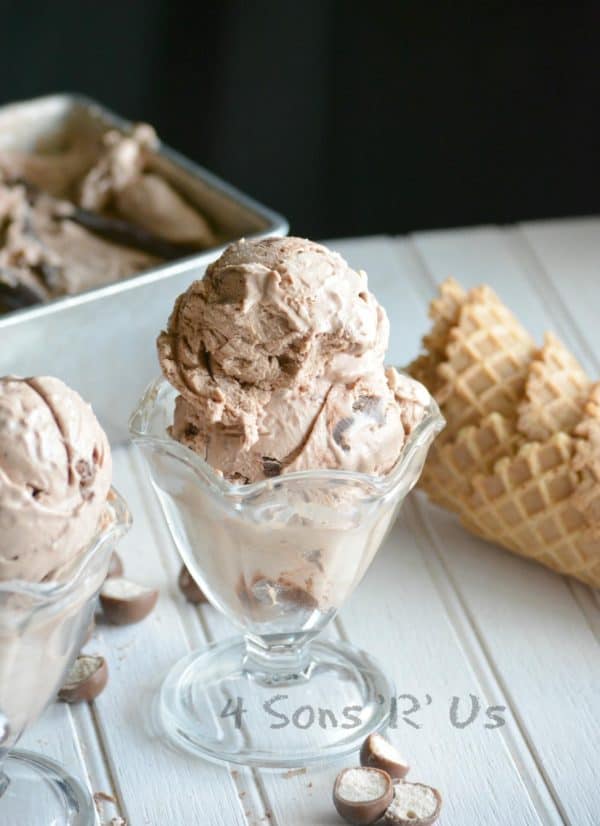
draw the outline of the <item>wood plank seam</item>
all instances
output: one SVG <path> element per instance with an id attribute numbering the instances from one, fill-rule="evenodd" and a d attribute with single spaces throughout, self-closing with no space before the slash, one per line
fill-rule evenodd
<path id="1" fill-rule="evenodd" d="M 505 726 L 500 735 L 532 802 L 541 823 L 571 826 L 557 794 L 541 763 L 535 746 L 528 734 L 508 687 L 499 672 L 476 620 L 463 597 L 451 571 L 446 564 L 440 547 L 437 534 L 423 514 L 423 506 L 413 493 L 407 502 L 406 514 L 408 523 L 422 552 L 423 559 L 444 606 L 450 623 L 468 662 L 488 703 L 497 704 L 499 697 L 509 710 L 518 732 L 516 736 Z M 540 794 L 540 784 L 548 791 L 547 796 Z"/>
<path id="2" fill-rule="evenodd" d="M 423 282 L 419 281 L 415 284 L 413 279 L 413 286 L 427 305 L 436 294 L 438 290 L 438 285 L 428 266 L 425 258 L 419 247 L 418 243 L 414 235 L 397 236 L 398 240 L 407 242 L 407 247 L 416 264 L 417 268 L 424 277 L 428 286 L 426 288 Z M 418 355 L 421 343 L 417 341 L 416 345 L 415 356 Z M 459 280 L 460 276 L 453 275 Z"/>
<path id="3" fill-rule="evenodd" d="M 95 774 L 88 758 L 86 737 L 81 736 L 80 728 L 76 719 L 76 709 L 68 706 L 68 717 L 79 757 L 81 765 L 85 772 L 85 778 L 79 778 L 88 789 L 92 796 L 95 790 L 94 787 Z M 96 756 L 100 755 L 101 762 L 104 762 L 101 750 L 98 742 L 90 744 L 96 751 Z M 100 817 L 97 809 L 95 806 L 95 815 L 96 823 L 100 825 Z M 104 767 L 106 771 L 106 765 Z"/>
<path id="4" fill-rule="evenodd" d="M 591 588 L 564 576 L 566 583 L 588 626 L 592 632 L 600 646 L 600 606 L 594 597 L 594 593 Z"/>
<path id="5" fill-rule="evenodd" d="M 144 475 L 144 468 L 140 458 L 135 451 L 130 451 L 129 456 L 130 465 L 142 497 L 160 559 L 168 580 L 174 582 L 181 562 L 180 556 L 166 527 L 161 521 L 158 501 L 154 493 L 150 488 Z M 185 611 L 178 605 L 177 610 L 184 632 L 189 650 L 215 641 L 204 616 L 204 606 L 199 606 L 191 612 Z M 240 802 L 247 792 L 241 780 L 242 776 L 239 769 L 229 766 L 227 770 L 230 781 L 236 793 L 236 799 Z M 252 780 L 256 786 L 254 790 L 264 811 L 270 810 L 271 805 L 265 797 L 263 785 L 257 783 L 257 778 L 252 771 Z M 244 819 L 249 823 L 245 807 L 240 804 Z M 279 826 L 272 819 L 273 826 Z"/>
<path id="6" fill-rule="evenodd" d="M 118 782 L 118 778 L 114 775 L 111 764 L 108 758 L 108 754 L 107 745 L 104 739 L 98 717 L 97 710 L 93 702 L 88 707 L 89 720 L 95 736 L 95 747 L 101 759 L 109 785 L 108 794 L 114 798 L 116 813 L 128 822 L 132 822 L 121 790 Z M 92 785 L 93 791 L 104 791 L 104 789 L 94 789 Z"/>
<path id="7" fill-rule="evenodd" d="M 106 801 L 114 811 L 114 815 L 125 817 L 125 807 L 123 797 L 115 783 L 106 756 L 104 744 L 94 718 L 94 704 L 85 703 L 69 707 L 71 715 L 71 723 L 77 742 L 80 746 L 90 788 L 92 795 L 98 792 L 109 795 L 115 802 Z M 100 812 L 97 805 L 97 816 L 100 821 Z"/>
<path id="8" fill-rule="evenodd" d="M 348 643 L 350 642 L 349 636 L 344 627 L 341 617 L 338 614 L 334 619 L 331 625 L 335 630 L 341 641 Z M 352 594 L 350 598 L 352 600 Z"/>
<path id="9" fill-rule="evenodd" d="M 600 602 L 598 602 L 598 591 L 575 581 L 567 579 L 567 584 L 585 619 L 597 642 L 600 644 Z"/>

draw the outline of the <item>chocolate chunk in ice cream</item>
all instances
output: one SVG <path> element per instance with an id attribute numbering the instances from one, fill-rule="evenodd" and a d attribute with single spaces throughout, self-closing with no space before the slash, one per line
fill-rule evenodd
<path id="1" fill-rule="evenodd" d="M 275 608 L 282 612 L 293 611 L 300 609 L 311 611 L 318 609 L 318 603 L 315 597 L 311 592 L 311 584 L 310 579 L 304 584 L 308 587 L 302 587 L 292 580 L 283 576 L 273 579 L 257 571 L 248 582 L 242 575 L 236 588 L 239 599 L 247 606 L 254 609 L 267 608 Z"/>

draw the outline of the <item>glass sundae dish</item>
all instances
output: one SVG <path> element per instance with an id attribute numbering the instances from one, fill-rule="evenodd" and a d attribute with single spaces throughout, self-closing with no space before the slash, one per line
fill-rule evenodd
<path id="1" fill-rule="evenodd" d="M 118 540 L 129 529 L 130 519 L 126 504 L 114 490 L 105 508 L 103 524 L 77 560 L 59 581 L 29 582 L 22 580 L 0 581 L 0 822 L 7 825 L 64 824 L 82 826 L 95 823 L 95 809 L 89 794 L 55 762 L 40 755 L 13 748 L 19 738 L 55 697 L 73 660 L 80 650 L 94 612 L 96 596 L 106 576 L 112 552 Z"/>
<path id="2" fill-rule="evenodd" d="M 141 450 L 173 539 L 187 567 L 207 597 L 243 634 L 188 655 L 172 669 L 162 687 L 158 711 L 166 734 L 180 745 L 207 758 L 269 767 L 291 767 L 329 760 L 353 750 L 370 733 L 385 727 L 394 688 L 370 656 L 347 643 L 317 639 L 360 581 L 393 522 L 401 502 L 418 480 L 429 446 L 444 424 L 438 408 L 423 386 L 382 364 L 388 337 L 387 317 L 368 290 L 365 275 L 352 272 L 340 257 L 311 242 L 291 238 L 234 244 L 178 301 L 167 330 L 158 340 L 163 377 L 148 388 L 130 422 L 131 437 Z"/>
<path id="3" fill-rule="evenodd" d="M 109 444 L 91 409 L 78 394 L 53 377 L 28 378 L 0 377 L 0 822 L 5 826 L 93 826 L 96 822 L 94 805 L 89 794 L 57 764 L 42 756 L 13 748 L 23 733 L 55 697 L 89 629 L 97 595 L 105 579 L 115 543 L 129 529 L 130 517 L 123 499 L 111 488 L 112 466 Z"/>

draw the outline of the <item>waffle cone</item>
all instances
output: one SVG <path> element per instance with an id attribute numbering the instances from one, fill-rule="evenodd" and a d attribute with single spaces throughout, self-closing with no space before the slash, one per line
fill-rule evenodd
<path id="1" fill-rule="evenodd" d="M 430 303 L 429 316 L 433 320 L 432 330 L 423 337 L 423 353 L 412 364 L 410 368 L 413 377 L 424 384 L 434 393 L 438 388 L 441 382 L 438 373 L 438 366 L 446 357 L 446 348 L 449 332 L 458 322 L 460 310 L 467 298 L 467 294 L 454 279 L 449 278 L 441 284 L 439 296 Z"/>
<path id="2" fill-rule="evenodd" d="M 465 292 L 453 280 L 442 285 L 440 296 L 431 304 L 432 330 L 422 341 L 426 352 L 411 365 L 411 373 L 426 384 L 440 405 L 449 425 L 432 447 L 419 484 L 434 502 L 457 513 L 465 528 L 512 551 L 600 588 L 600 383 L 593 386 L 578 362 L 556 337 L 548 333 L 541 348 L 535 349 L 532 339 L 490 288 L 482 287 Z"/>
<path id="3" fill-rule="evenodd" d="M 490 289 L 485 287 L 472 290 L 461 310 L 458 324 L 450 330 L 446 350 L 446 359 L 438 366 L 438 373 L 442 381 L 436 396 L 449 423 L 445 436 L 450 437 L 464 426 L 478 421 L 492 412 L 497 412 L 507 418 L 514 417 L 517 403 L 523 395 L 527 373 L 534 351 L 533 341 L 526 332 Z"/>
<path id="4" fill-rule="evenodd" d="M 573 462 L 574 469 L 579 473 L 580 481 L 574 499 L 578 509 L 582 512 L 589 523 L 597 527 L 600 533 L 600 382 L 592 386 L 588 401 L 585 406 L 583 419 L 575 429 L 576 441 Z"/>
<path id="5" fill-rule="evenodd" d="M 426 491 L 433 502 L 461 514 L 472 492 L 471 481 L 475 475 L 491 473 L 496 462 L 500 458 L 515 452 L 521 440 L 512 420 L 494 412 L 485 417 L 479 425 L 471 425 L 461 429 L 454 440 L 445 442 L 436 442 L 432 447 L 420 481 L 421 488 Z"/>
<path id="6" fill-rule="evenodd" d="M 541 563 L 563 574 L 573 576 L 595 587 L 600 586 L 600 535 L 581 508 L 578 496 L 580 478 L 573 464 L 577 441 L 566 433 L 557 433 L 544 443 L 529 442 L 523 445 L 514 457 L 504 457 L 497 462 L 491 474 L 475 476 L 472 481 L 473 493 L 467 509 L 462 512 L 462 522 L 472 531 L 521 555 Z"/>
<path id="7" fill-rule="evenodd" d="M 583 416 L 584 408 L 590 389 L 590 381 L 577 361 L 560 341 L 552 333 L 546 333 L 543 347 L 537 351 L 531 364 L 526 380 L 524 397 L 518 408 L 518 429 L 524 436 L 533 441 L 541 441 L 550 437 L 553 433 L 562 432 L 571 433 Z"/>
<path id="8" fill-rule="evenodd" d="M 533 341 L 525 330 L 489 287 L 477 287 L 465 294 L 453 280 L 442 284 L 440 298 L 431 303 L 430 314 L 434 320 L 433 330 L 422 339 L 425 352 L 410 367 L 411 374 L 426 385 L 440 405 L 448 423 L 441 440 L 449 440 L 465 426 L 476 423 L 492 412 L 498 412 L 506 418 L 515 418 L 517 405 L 523 395 L 528 370 L 535 351 Z"/>

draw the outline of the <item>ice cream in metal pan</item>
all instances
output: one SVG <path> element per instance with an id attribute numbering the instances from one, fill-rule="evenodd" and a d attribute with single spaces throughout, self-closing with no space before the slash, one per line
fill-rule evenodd
<path id="1" fill-rule="evenodd" d="M 0 302 L 10 309 L 44 299 L 44 303 L 0 315 L 0 374 L 51 375 L 59 363 L 61 377 L 89 399 L 112 441 L 125 438 L 127 415 L 156 370 L 151 344 L 164 320 L 164 309 L 220 254 L 226 241 L 240 237 L 280 234 L 288 230 L 284 219 L 160 143 L 152 147 L 152 138 L 89 99 L 68 95 L 56 95 L 0 108 L 0 169 L 9 157 L 12 176 L 0 196 L 0 211 L 7 208 L 14 242 L 4 266 L 4 289 L 0 288 Z M 47 276 L 19 279 L 16 266 L 25 256 Z M 123 224 L 132 225 L 133 214 L 144 244 L 135 248 L 125 243 Z M 191 208 L 173 224 L 171 190 Z M 24 201 L 38 229 L 33 235 L 21 231 L 29 225 L 19 213 Z M 56 266 L 68 246 L 73 266 L 61 269 Z M 161 254 L 165 247 L 183 250 L 179 259 Z M 95 215 L 102 219 L 102 234 L 89 224 Z M 208 248 L 207 225 L 214 236 L 214 244 Z M 144 157 L 143 173 L 138 175 L 140 155 Z M 89 269 L 94 256 L 101 266 Z M 147 210 L 150 201 L 161 208 Z M 6 283 L 18 284 L 17 292 Z M 198 215 L 207 222 L 200 227 Z"/>
<path id="2" fill-rule="evenodd" d="M 0 150 L 0 223 L 3 229 L 0 239 L 0 282 L 5 303 L 23 298 L 22 286 L 28 287 L 33 297 L 40 301 L 78 292 L 127 277 L 161 263 L 218 245 L 217 235 L 201 212 L 186 201 L 172 185 L 152 169 L 152 159 L 160 144 L 152 127 L 140 123 L 126 134 L 110 128 L 101 136 L 74 134 L 65 136 L 66 145 L 55 152 L 31 152 Z"/>

